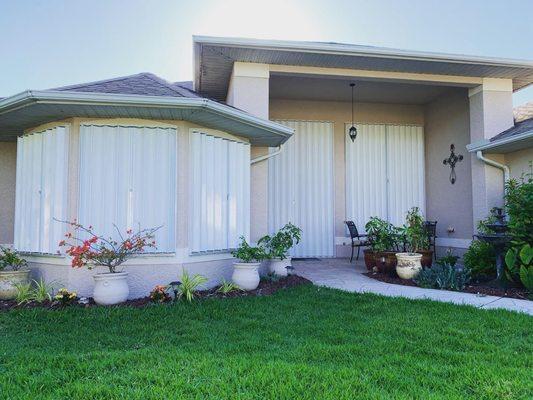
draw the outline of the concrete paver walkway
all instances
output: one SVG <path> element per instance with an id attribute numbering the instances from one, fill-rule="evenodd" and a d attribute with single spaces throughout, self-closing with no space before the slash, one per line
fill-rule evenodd
<path id="1" fill-rule="evenodd" d="M 363 275 L 366 269 L 362 260 L 350 264 L 348 259 L 323 259 L 317 260 L 293 261 L 295 273 L 310 280 L 316 285 L 339 289 L 347 291 L 360 293 L 367 292 L 388 296 L 396 296 L 414 299 L 427 299 L 458 304 L 465 304 L 475 306 L 479 308 L 488 309 L 500 308 L 529 314 L 533 316 L 533 301 L 491 296 L 484 296 L 468 293 L 456 292 L 443 290 L 425 289 L 417 287 L 399 285 L 382 282 Z"/>

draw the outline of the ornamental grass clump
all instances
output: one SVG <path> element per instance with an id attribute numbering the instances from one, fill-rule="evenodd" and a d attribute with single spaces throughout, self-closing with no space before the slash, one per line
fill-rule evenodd
<path id="1" fill-rule="evenodd" d="M 68 224 L 75 233 L 69 232 L 64 236 L 67 238 L 59 243 L 59 247 L 66 247 L 66 254 L 72 257 L 71 265 L 75 268 L 87 267 L 89 270 L 96 266 L 103 266 L 107 267 L 110 273 L 114 273 L 121 272 L 116 269 L 126 261 L 133 256 L 144 253 L 149 248 L 156 249 L 155 232 L 162 227 L 143 229 L 139 228 L 135 233 L 132 229 L 129 229 L 123 234 L 118 227 L 114 225 L 118 236 L 120 240 L 96 234 L 91 226 L 86 227 L 74 221 L 72 222 L 60 221 Z"/>

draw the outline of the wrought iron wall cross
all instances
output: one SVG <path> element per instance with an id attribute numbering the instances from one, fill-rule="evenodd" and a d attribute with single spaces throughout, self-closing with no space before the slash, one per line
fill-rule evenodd
<path id="1" fill-rule="evenodd" d="M 444 165 L 449 165 L 451 169 L 450 178 L 449 178 L 452 185 L 456 182 L 456 178 L 455 167 L 456 163 L 462 161 L 463 159 L 463 155 L 456 155 L 455 152 L 455 148 L 454 144 L 450 144 L 450 156 L 446 159 L 442 160 Z"/>

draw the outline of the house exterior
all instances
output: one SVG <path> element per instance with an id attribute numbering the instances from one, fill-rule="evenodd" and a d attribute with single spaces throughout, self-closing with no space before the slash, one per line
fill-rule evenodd
<path id="1" fill-rule="evenodd" d="M 513 122 L 512 93 L 533 83 L 533 62 L 425 53 L 342 44 L 194 37 L 194 82 L 170 83 L 148 73 L 41 91 L 29 91 L 0 100 L 0 243 L 11 244 L 26 254 L 34 273 L 61 283 L 83 295 L 91 294 L 93 271 L 71 269 L 68 258 L 58 252 L 57 244 L 66 232 L 66 225 L 56 220 L 76 220 L 110 236 L 115 228 L 163 226 L 157 233 L 158 252 L 133 259 L 125 267 L 130 275 L 131 298 L 147 294 L 154 285 L 174 281 L 183 269 L 208 276 L 211 285 L 230 276 L 233 262 L 229 250 L 235 247 L 241 234 L 253 242 L 290 221 L 303 228 L 303 239 L 292 255 L 300 257 L 345 257 L 350 251 L 344 220 L 354 220 L 361 231 L 370 216 L 376 215 L 400 225 L 408 209 L 418 205 L 428 220 L 437 220 L 438 250 L 453 248 L 459 253 L 469 246 L 477 221 L 485 217 L 491 207 L 502 204 L 504 177 L 521 175 L 533 158 L 531 120 Z M 450 167 L 443 164 L 453 144 L 463 159 L 455 165 L 456 183 L 450 183 Z M 353 143 L 346 133 L 354 121 L 359 133 Z M 353 120 L 350 83 L 356 83 Z"/>

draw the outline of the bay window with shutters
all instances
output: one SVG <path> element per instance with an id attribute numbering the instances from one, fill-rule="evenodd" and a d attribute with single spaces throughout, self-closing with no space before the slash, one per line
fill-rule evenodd
<path id="1" fill-rule="evenodd" d="M 250 147 L 249 143 L 230 138 L 220 137 L 197 131 L 192 131 L 190 137 L 190 227 L 189 248 L 191 254 L 197 254 L 213 252 L 226 252 L 237 247 L 241 236 L 249 240 L 250 208 Z"/>

